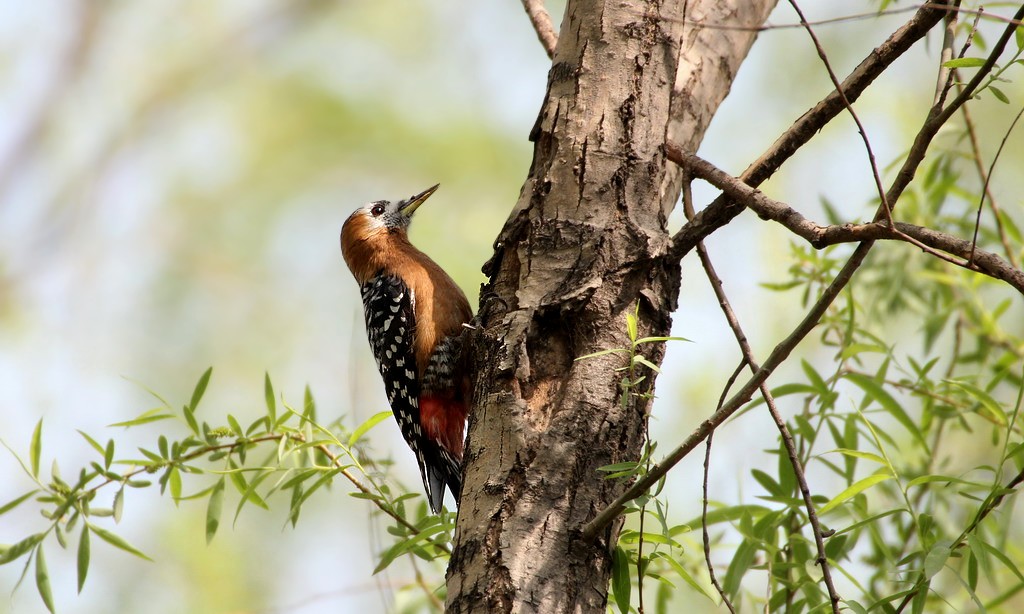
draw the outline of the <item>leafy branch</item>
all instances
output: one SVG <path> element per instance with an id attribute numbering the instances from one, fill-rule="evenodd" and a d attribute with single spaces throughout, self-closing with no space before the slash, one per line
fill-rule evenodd
<path id="1" fill-rule="evenodd" d="M 212 376 L 212 367 L 201 375 L 187 404 L 177 414 L 165 399 L 150 391 L 163 405 L 133 418 L 110 426 L 129 428 L 178 417 L 189 427 L 187 436 L 173 441 L 160 434 L 154 448 L 138 448 L 142 458 L 118 458 L 114 439 L 101 444 L 96 438 L 78 431 L 100 458 L 79 470 L 76 480 L 64 480 L 55 459 L 48 481 L 41 476 L 42 420 L 36 425 L 30 442 L 27 462 L 5 444 L 37 487 L 0 507 L 0 516 L 30 501 L 41 506 L 40 512 L 49 522 L 44 529 L 0 549 L 0 566 L 26 557 L 22 580 L 34 561 L 37 590 L 48 610 L 55 611 L 43 545 L 52 534 L 61 548 L 69 548 L 67 536 L 81 526 L 77 549 L 77 579 L 79 593 L 85 584 L 91 559 L 91 535 L 144 560 L 152 559 L 124 539 L 98 523 L 98 519 L 111 518 L 118 524 L 123 516 L 126 490 L 152 487 L 154 475 L 161 494 L 168 493 L 174 502 L 206 499 L 206 539 L 209 544 L 222 524 L 225 493 L 229 482 L 240 495 L 233 517 L 236 522 L 246 504 L 269 510 L 268 498 L 276 494 L 289 495 L 287 519 L 294 527 L 307 500 L 339 476 L 354 488 L 351 496 L 368 501 L 394 522 L 395 543 L 383 553 L 375 573 L 407 553 L 428 560 L 449 557 L 453 514 L 427 515 L 424 503 L 409 511 L 405 504 L 419 494 L 394 492 L 376 463 L 368 458 L 361 442 L 370 429 L 390 416 L 390 411 L 377 413 L 350 432 L 339 423 L 329 428 L 317 422 L 315 402 L 307 386 L 301 413 L 282 401 L 280 412 L 269 375 L 265 377 L 266 413 L 244 428 L 234 415 L 226 415 L 226 426 L 214 426 L 197 418 L 197 410 Z M 214 480 L 192 494 L 184 493 L 184 476 L 210 475 Z M 116 486 L 110 508 L 95 505 L 99 493 Z"/>

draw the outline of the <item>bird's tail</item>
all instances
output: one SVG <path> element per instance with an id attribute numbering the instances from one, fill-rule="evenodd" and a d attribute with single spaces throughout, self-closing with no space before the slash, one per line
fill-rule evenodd
<path id="1" fill-rule="evenodd" d="M 462 474 L 461 461 L 454 455 L 442 447 L 437 445 L 437 455 L 435 462 L 427 463 L 422 476 L 430 507 L 434 514 L 438 514 L 442 507 L 444 496 L 445 486 L 451 491 L 457 506 L 460 499 L 462 483 Z"/>

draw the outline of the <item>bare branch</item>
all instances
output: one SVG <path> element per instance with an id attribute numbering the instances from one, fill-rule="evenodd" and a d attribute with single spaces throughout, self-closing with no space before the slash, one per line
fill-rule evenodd
<path id="1" fill-rule="evenodd" d="M 974 248 L 973 262 L 970 260 L 973 247 L 972 242 L 938 231 L 906 223 L 896 223 L 893 228 L 883 221 L 861 224 L 849 224 L 825 226 L 815 223 L 784 203 L 772 199 L 703 159 L 670 146 L 667 150 L 669 158 L 685 167 L 695 176 L 705 180 L 723 191 L 724 195 L 756 212 L 761 218 L 776 221 L 807 241 L 817 250 L 837 243 L 883 240 L 911 241 L 915 245 L 941 251 L 965 259 L 961 261 L 945 258 L 949 262 L 1006 282 L 1024 295 L 1024 273 L 994 253 Z"/>
<path id="2" fill-rule="evenodd" d="M 766 23 L 762 25 L 750 26 L 737 25 L 730 22 L 722 22 L 716 23 L 697 20 L 681 19 L 662 17 L 664 21 L 680 23 L 716 30 L 761 32 L 768 31 L 801 28 L 805 26 L 801 23 L 788 23 L 776 24 Z M 879 11 L 857 13 L 807 22 L 811 26 L 828 25 L 835 25 L 855 21 L 874 19 L 885 16 L 896 15 L 919 10 L 930 5 L 926 3 L 911 5 Z M 958 7 L 960 3 L 956 1 L 955 6 L 939 4 L 936 9 L 949 13 L 975 15 L 977 19 L 983 17 L 990 20 L 1008 24 L 1021 25 L 1021 20 L 983 12 L 983 8 L 975 9 L 967 9 Z"/>
<path id="3" fill-rule="evenodd" d="M 707 520 L 709 493 L 708 482 L 713 436 L 713 430 L 707 437 L 703 469 L 701 526 L 703 547 L 706 565 L 712 585 L 714 586 L 731 614 L 736 614 L 734 606 L 718 580 L 711 560 L 710 547 L 710 538 Z M 725 402 L 729 392 L 740 374 L 748 363 L 747 357 L 745 355 L 739 364 L 727 381 L 718 402 L 717 409 L 720 409 Z M 684 210 L 688 219 L 693 217 L 692 190 L 690 176 L 685 176 L 683 186 L 683 196 Z M 698 250 L 705 250 L 702 242 L 698 244 Z"/>
<path id="4" fill-rule="evenodd" d="M 824 539 L 814 505 L 802 463 L 793 438 L 784 420 L 778 410 L 775 400 L 766 383 L 762 382 L 759 388 L 774 423 L 779 431 L 791 465 L 798 482 L 814 537 L 817 550 L 817 562 L 821 569 L 824 583 L 829 596 L 833 614 L 839 614 L 839 597 L 835 587 L 824 546 Z M 743 362 L 748 365 L 755 375 L 759 367 L 747 338 L 725 292 L 723 284 L 715 269 L 705 246 L 701 241 L 696 247 L 699 258 L 729 326 L 732 331 L 743 356 Z M 687 206 L 684 200 L 688 216 L 692 217 L 693 211 L 692 204 Z M 708 456 L 710 453 L 711 434 L 708 436 Z M 705 480 L 706 478 L 708 457 L 706 454 L 705 463 Z"/>
<path id="5" fill-rule="evenodd" d="M 555 30 L 549 14 L 546 9 L 542 0 L 522 0 L 522 3 L 539 39 L 547 54 L 549 59 L 553 59 L 558 39 L 558 35 Z"/>
<path id="6" fill-rule="evenodd" d="M 848 101 L 854 102 L 873 81 L 937 23 L 941 20 L 947 7 L 947 2 L 928 2 L 909 21 L 869 54 L 842 83 L 842 89 Z M 838 92 L 833 91 L 794 123 L 769 149 L 744 171 L 741 178 L 744 183 L 755 187 L 767 179 L 801 147 L 812 139 L 820 129 L 845 108 Z M 721 196 L 700 212 L 673 237 L 672 258 L 680 258 L 693 249 L 697 242 L 728 223 L 743 210 L 743 206 Z"/>
<path id="7" fill-rule="evenodd" d="M 789 0 L 790 4 L 796 12 L 813 43 L 819 57 L 822 61 L 836 92 L 855 123 L 865 146 L 873 179 L 880 199 L 881 205 L 889 222 L 892 223 L 891 208 L 884 190 L 874 154 L 865 128 L 854 110 L 850 101 L 845 94 L 842 86 L 833 70 L 825 52 L 812 28 L 808 23 L 796 0 Z"/>

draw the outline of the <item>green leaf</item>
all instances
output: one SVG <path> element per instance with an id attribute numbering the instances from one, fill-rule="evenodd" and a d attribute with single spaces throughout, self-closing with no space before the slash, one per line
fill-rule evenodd
<path id="1" fill-rule="evenodd" d="M 35 561 L 36 565 L 35 572 L 36 585 L 40 595 L 45 605 L 51 614 L 55 612 L 48 571 L 46 566 L 43 548 L 41 546 L 37 548 Z"/>
<path id="2" fill-rule="evenodd" d="M 441 519 L 435 516 L 428 516 L 420 521 L 417 526 L 418 532 L 399 541 L 382 555 L 381 560 L 373 572 L 374 575 L 386 568 L 401 555 L 412 552 L 418 555 L 422 554 L 422 545 L 430 540 L 433 536 L 448 530 L 447 524 L 441 523 Z"/>
<path id="3" fill-rule="evenodd" d="M 1008 418 L 1000 403 L 984 390 L 972 384 L 966 382 L 954 380 L 945 380 L 945 383 L 960 389 L 964 391 L 974 398 L 980 405 L 977 413 L 981 416 L 993 422 L 999 426 L 1004 427 L 1008 424 Z"/>
<path id="4" fill-rule="evenodd" d="M 844 490 L 825 505 L 818 510 L 818 514 L 822 515 L 834 509 L 850 498 L 877 484 L 890 479 L 893 479 L 894 475 L 887 473 L 875 474 L 856 482 Z"/>
<path id="5" fill-rule="evenodd" d="M 212 372 L 212 365 L 202 374 L 195 387 L 189 403 L 189 409 L 194 412 L 203 396 L 208 385 Z"/>
<path id="6" fill-rule="evenodd" d="M 708 593 L 706 589 L 698 584 L 695 580 L 676 559 L 664 552 L 652 552 L 651 559 L 659 558 L 667 563 L 672 570 L 685 582 L 693 589 L 714 602 L 714 598 Z"/>
<path id="7" fill-rule="evenodd" d="M 378 413 L 372 416 L 365 421 L 358 427 L 355 430 L 350 437 L 347 444 L 348 447 L 352 447 L 356 442 L 360 440 L 362 436 L 375 426 L 392 415 L 392 410 L 387 410 Z"/>
<path id="8" fill-rule="evenodd" d="M 191 431 L 196 435 L 200 435 L 201 433 L 198 423 L 194 416 L 194 411 L 186 404 L 183 408 L 183 415 Z"/>
<path id="9" fill-rule="evenodd" d="M 630 564 L 627 553 L 621 548 L 617 546 L 614 553 L 612 565 L 612 576 L 611 587 L 613 596 L 621 614 L 629 614 L 629 610 L 631 597 L 631 587 Z"/>
<path id="10" fill-rule="evenodd" d="M 828 385 L 818 372 L 813 367 L 810 363 L 802 359 L 801 362 L 801 366 L 805 374 L 808 378 L 813 388 L 821 395 L 827 395 L 830 391 Z"/>
<path id="11" fill-rule="evenodd" d="M 36 494 L 39 490 L 32 490 L 0 507 L 0 516 L 15 508 L 29 498 Z"/>
<path id="12" fill-rule="evenodd" d="M 975 540 L 988 552 L 997 559 L 1008 569 L 1022 582 L 1024 582 L 1024 575 L 1010 558 L 999 549 L 980 539 Z"/>
<path id="13" fill-rule="evenodd" d="M 227 414 L 227 420 L 229 425 L 234 434 L 238 437 L 244 437 L 244 431 L 241 426 L 233 415 Z"/>
<path id="14" fill-rule="evenodd" d="M 631 342 L 635 343 L 638 338 L 638 322 L 636 316 L 632 313 L 627 312 L 626 317 L 627 329 L 627 333 Z"/>
<path id="15" fill-rule="evenodd" d="M 97 441 L 81 430 L 76 431 L 84 438 L 85 438 L 92 448 L 97 451 L 100 455 L 104 455 L 104 449 Z"/>
<path id="16" fill-rule="evenodd" d="M 758 518 L 770 511 L 769 508 L 758 505 L 738 505 L 736 506 L 724 507 L 719 509 L 711 510 L 707 513 L 707 526 L 711 526 L 722 522 L 732 522 L 738 520 L 746 514 L 748 514 L 754 518 Z M 691 527 L 700 527 L 702 523 L 702 516 L 698 516 L 684 524 Z"/>
<path id="17" fill-rule="evenodd" d="M 656 373 L 660 373 L 660 368 L 656 365 L 648 360 L 642 355 L 638 354 L 633 357 L 634 363 L 642 365 L 647 367 Z"/>
<path id="18" fill-rule="evenodd" d="M 54 533 L 59 545 L 64 549 L 67 549 L 67 542 L 65 532 L 60 523 L 54 525 Z"/>
<path id="19" fill-rule="evenodd" d="M 143 413 L 131 420 L 109 424 L 108 427 L 130 427 L 167 419 L 173 418 L 173 414 L 163 413 L 166 409 L 162 407 L 149 410 Z"/>
<path id="20" fill-rule="evenodd" d="M 644 542 L 670 546 L 682 549 L 682 545 L 669 537 L 658 533 L 645 532 L 641 533 L 634 531 L 625 531 L 620 538 L 621 543 L 629 544 L 638 543 L 642 539 Z"/>
<path id="21" fill-rule="evenodd" d="M 818 515 L 822 516 L 834 510 L 843 504 L 843 502 L 852 497 L 877 484 L 893 479 L 892 474 L 874 474 L 852 484 L 842 492 L 828 502 L 818 511 Z"/>
<path id="22" fill-rule="evenodd" d="M 818 390 L 811 385 L 800 383 L 792 383 L 788 384 L 782 384 L 771 390 L 773 396 L 777 398 L 788 395 L 804 393 L 813 394 L 817 394 Z"/>
<path id="23" fill-rule="evenodd" d="M 109 470 L 111 464 L 112 464 L 115 451 L 115 444 L 113 439 L 109 439 L 106 447 L 103 452 L 104 458 L 104 468 Z"/>
<path id="24" fill-rule="evenodd" d="M 276 423 L 276 404 L 274 392 L 269 373 L 265 371 L 265 400 L 269 419 L 268 430 L 273 428 L 273 424 Z"/>
<path id="25" fill-rule="evenodd" d="M 972 57 L 970 58 L 958 58 L 947 61 L 943 63 L 943 66 L 949 68 L 970 68 L 983 66 L 986 60 L 983 58 Z"/>
<path id="26" fill-rule="evenodd" d="M 90 551 L 89 530 L 88 526 L 83 526 L 81 534 L 77 556 L 77 574 L 78 592 L 81 593 L 87 575 L 90 558 Z"/>
<path id="27" fill-rule="evenodd" d="M 758 483 L 770 494 L 779 497 L 784 497 L 788 495 L 788 492 L 783 492 L 779 484 L 770 476 L 765 472 L 758 469 L 751 470 L 751 474 Z"/>
<path id="28" fill-rule="evenodd" d="M 132 546 L 125 540 L 121 537 L 102 528 L 88 523 L 88 528 L 99 537 L 111 545 L 148 561 L 152 561 L 152 559 Z"/>
<path id="29" fill-rule="evenodd" d="M 922 445 L 925 450 L 929 450 L 928 445 L 916 424 L 903 409 L 900 405 L 876 380 L 863 374 L 857 373 L 848 373 L 845 377 L 863 390 L 868 397 L 876 401 L 905 427 Z"/>
<path id="30" fill-rule="evenodd" d="M 37 533 L 26 538 L 15 544 L 8 547 L 0 553 L 0 565 L 6 564 L 19 558 L 34 548 L 39 543 L 44 539 L 46 533 Z"/>
<path id="31" fill-rule="evenodd" d="M 756 545 L 749 539 L 744 539 L 737 549 L 727 570 L 723 586 L 723 590 L 734 599 L 740 589 L 742 577 L 750 567 L 754 564 L 757 551 Z"/>
<path id="32" fill-rule="evenodd" d="M 988 88 L 996 99 L 1005 104 L 1009 104 L 1009 100 L 1005 93 L 1004 93 L 998 88 L 994 86 L 990 85 Z"/>
<path id="33" fill-rule="evenodd" d="M 941 571 L 950 555 L 950 547 L 952 543 L 950 540 L 940 540 L 933 545 L 925 557 L 923 569 L 926 579 L 930 579 Z"/>
<path id="34" fill-rule="evenodd" d="M 251 502 L 265 510 L 269 510 L 269 507 L 262 497 L 260 497 L 257 491 L 257 487 L 267 478 L 274 474 L 268 471 L 255 477 L 246 487 L 241 496 L 232 522 L 236 522 L 246 502 Z"/>
<path id="35" fill-rule="evenodd" d="M 123 512 L 124 496 L 124 487 L 122 486 L 116 493 L 113 500 L 113 516 L 115 523 L 119 523 Z"/>
<path id="36" fill-rule="evenodd" d="M 906 484 L 905 488 L 908 492 L 913 487 L 928 483 L 937 482 L 948 484 L 959 484 L 967 486 L 971 486 L 976 488 L 985 487 L 985 485 L 977 482 L 973 482 L 951 476 L 935 475 L 923 475 L 913 479 Z"/>
<path id="37" fill-rule="evenodd" d="M 43 419 L 40 418 L 33 432 L 30 445 L 30 460 L 33 478 L 34 477 L 38 478 L 39 474 L 41 447 L 41 434 Z"/>
<path id="38" fill-rule="evenodd" d="M 206 540 L 208 544 L 211 542 L 219 526 L 225 486 L 225 480 L 222 476 L 211 492 L 208 504 L 206 519 Z"/>
<path id="39" fill-rule="evenodd" d="M 674 336 L 651 336 L 638 339 L 634 342 L 637 345 L 649 343 L 657 343 L 673 341 L 693 342 L 689 339 L 684 337 Z"/>
<path id="40" fill-rule="evenodd" d="M 872 461 L 884 466 L 888 466 L 888 462 L 880 456 L 870 453 L 857 450 L 841 448 L 838 448 L 831 451 L 839 453 L 845 456 L 854 457 Z"/>
<path id="41" fill-rule="evenodd" d="M 303 410 L 303 417 L 308 420 L 316 422 L 317 418 L 316 411 L 316 403 L 308 384 L 307 384 L 304 391 Z"/>
<path id="42" fill-rule="evenodd" d="M 175 502 L 176 506 L 181 497 L 182 484 L 180 472 L 177 466 L 172 466 L 169 470 L 168 482 L 172 498 Z"/>
<path id="43" fill-rule="evenodd" d="M 634 461 L 628 461 L 624 462 L 616 463 L 603 466 L 597 468 L 598 471 L 609 473 L 615 473 L 625 471 L 633 471 L 638 468 L 638 463 Z"/>

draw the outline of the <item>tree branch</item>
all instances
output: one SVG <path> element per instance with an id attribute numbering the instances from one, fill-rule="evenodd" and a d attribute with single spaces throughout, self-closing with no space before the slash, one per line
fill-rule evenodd
<path id="1" fill-rule="evenodd" d="M 932 229 L 900 222 L 891 227 L 884 220 L 865 224 L 819 225 L 785 204 L 774 200 L 699 157 L 669 145 L 666 149 L 669 159 L 685 167 L 694 175 L 721 189 L 726 197 L 751 209 L 762 218 L 777 222 L 804 239 L 817 249 L 840 243 L 881 240 L 895 240 L 909 242 L 956 256 L 965 260 L 944 259 L 958 266 L 1004 281 L 1024 295 L 1024 273 L 996 254 L 975 247 L 972 242 Z"/>
<path id="2" fill-rule="evenodd" d="M 545 7 L 542 0 L 521 0 L 524 8 L 549 59 L 553 59 L 558 37 L 552 22 L 550 16 Z"/>
<path id="3" fill-rule="evenodd" d="M 924 4 L 911 19 L 868 55 L 841 84 L 848 102 L 855 102 L 868 86 L 897 59 L 928 32 L 946 13 L 948 2 L 938 1 Z M 812 139 L 822 127 L 844 110 L 844 105 L 839 93 L 834 90 L 814 107 L 794 122 L 792 126 L 776 140 L 771 147 L 746 169 L 740 177 L 743 182 L 755 187 L 767 179 L 801 147 Z M 723 195 L 716 199 L 680 229 L 672 239 L 671 257 L 680 259 L 695 247 L 696 243 L 728 223 L 744 209 Z"/>

